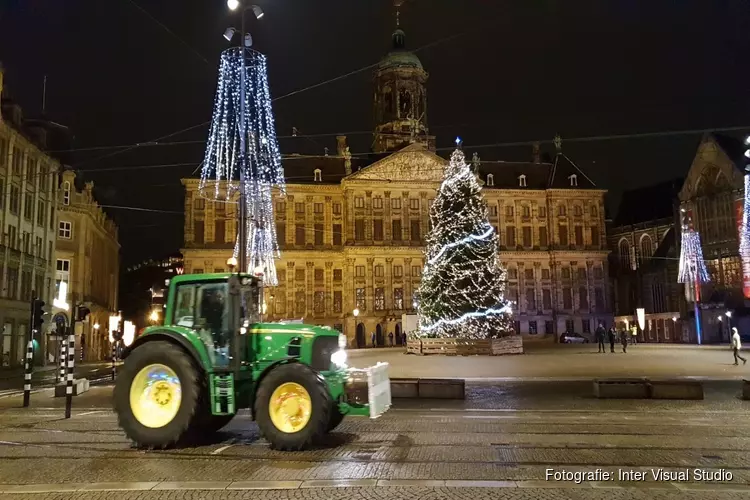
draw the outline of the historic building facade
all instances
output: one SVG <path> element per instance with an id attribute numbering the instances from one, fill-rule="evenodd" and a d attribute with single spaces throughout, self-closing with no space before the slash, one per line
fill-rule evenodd
<path id="1" fill-rule="evenodd" d="M 703 342 L 729 341 L 729 327 L 726 312 L 734 313 L 733 324 L 737 325 L 748 321 L 747 299 L 750 294 L 750 286 L 743 294 L 743 277 L 741 261 L 739 255 L 739 237 L 738 229 L 741 224 L 744 189 L 744 147 L 741 140 L 718 134 L 706 134 L 701 142 L 679 194 L 680 211 L 691 217 L 693 226 L 700 234 L 705 263 L 710 275 L 710 282 L 701 287 L 700 301 L 702 312 Z M 692 295 L 686 291 L 686 295 L 692 303 Z"/>
<path id="2" fill-rule="evenodd" d="M 55 201 L 57 192 L 57 177 L 60 166 L 57 161 L 44 153 L 44 132 L 24 122 L 20 107 L 5 98 L 2 102 L 0 117 L 0 320 L 0 367 L 22 365 L 29 336 L 30 301 L 33 292 L 44 301 L 50 303 L 54 289 L 51 285 L 54 274 L 54 249 L 57 226 Z M 40 347 L 36 354 L 37 359 L 44 359 L 46 343 L 41 335 L 36 335 Z M 3 71 L 0 67 L 0 99 L 3 95 Z"/>
<path id="3" fill-rule="evenodd" d="M 65 171 L 62 175 L 61 187 L 58 199 L 59 205 L 57 231 L 55 290 L 58 294 L 61 282 L 66 282 L 67 290 L 66 302 L 72 306 L 75 302 L 84 305 L 92 311 L 85 322 L 78 323 L 76 347 L 83 350 L 83 360 L 102 360 L 110 351 L 108 336 L 109 315 L 118 312 L 119 252 L 118 231 L 114 222 L 108 218 L 93 196 L 93 182 L 86 183 L 81 190 L 76 188 L 76 177 L 73 171 Z"/>
<path id="4" fill-rule="evenodd" d="M 376 120 L 372 155 L 352 157 L 344 137 L 337 137 L 337 154 L 323 157 L 286 156 L 284 166 L 288 182 L 286 197 L 275 196 L 275 216 L 282 255 L 277 264 L 280 285 L 266 292 L 266 318 L 274 320 L 303 318 L 308 323 L 327 325 L 346 333 L 352 346 L 369 345 L 373 333 L 380 345 L 388 343 L 390 333 L 402 333 L 401 314 L 412 313 L 423 266 L 424 238 L 430 227 L 429 208 L 443 177 L 446 160 L 437 155 L 427 126 L 426 84 L 428 76 L 418 58 L 406 49 L 404 32 L 399 29 L 393 35 L 393 49 L 375 69 L 374 115 Z M 537 146 L 531 162 L 482 162 L 476 156 L 472 162 L 489 207 L 490 220 L 501 236 L 500 258 L 508 268 L 508 291 L 516 306 L 516 329 L 522 333 L 553 338 L 566 329 L 586 333 L 594 330 L 597 321 L 611 322 L 603 200 L 605 191 L 597 188 L 564 153 L 558 137 L 554 159 L 544 163 Z M 198 179 L 182 179 L 185 190 L 185 242 L 183 250 L 186 273 L 225 271 L 236 236 L 235 205 L 211 201 L 201 196 Z"/>
<path id="5" fill-rule="evenodd" d="M 611 252 L 610 267 L 613 284 L 613 299 L 616 322 L 620 328 L 638 327 L 638 342 L 694 342 L 686 315 L 687 311 L 682 285 L 677 282 L 679 253 L 678 240 L 680 232 L 676 225 L 678 209 L 677 194 L 684 181 L 679 179 L 643 188 L 624 192 L 616 218 L 608 229 L 608 241 Z M 645 313 L 643 329 L 639 327 L 636 310 L 643 307 Z"/>

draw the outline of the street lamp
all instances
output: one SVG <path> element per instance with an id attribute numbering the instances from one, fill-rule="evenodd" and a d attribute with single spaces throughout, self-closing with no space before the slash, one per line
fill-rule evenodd
<path id="1" fill-rule="evenodd" d="M 100 326 L 100 325 L 98 322 L 94 324 L 93 327 L 95 330 L 99 330 Z"/>
<path id="2" fill-rule="evenodd" d="M 237 266 L 238 264 L 237 259 L 234 257 L 230 257 L 226 262 L 230 272 L 231 274 Z"/>
<path id="3" fill-rule="evenodd" d="M 153 309 L 155 310 L 152 310 L 149 316 L 150 321 L 154 322 L 155 323 L 159 321 L 159 313 L 157 309 Z"/>
<path id="4" fill-rule="evenodd" d="M 360 312 L 358 308 L 355 308 L 353 311 L 353 315 L 355 318 L 358 317 L 358 316 Z"/>

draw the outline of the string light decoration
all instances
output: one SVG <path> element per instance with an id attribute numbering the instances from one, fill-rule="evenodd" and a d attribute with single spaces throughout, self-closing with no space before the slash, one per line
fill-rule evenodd
<path id="1" fill-rule="evenodd" d="M 206 198 L 234 203 L 239 191 L 244 194 L 245 204 L 246 252 L 248 268 L 242 271 L 251 272 L 258 268 L 263 269 L 265 284 L 272 286 L 277 285 L 274 259 L 280 256 L 275 230 L 272 197 L 272 188 L 279 188 L 281 195 L 285 193 L 284 175 L 276 133 L 267 75 L 266 57 L 257 51 L 246 48 L 235 47 L 225 50 L 221 55 L 219 77 L 212 119 L 201 174 L 199 192 Z M 235 258 L 239 255 L 241 243 L 238 238 L 234 251 Z"/>
<path id="2" fill-rule="evenodd" d="M 505 336 L 513 332 L 511 303 L 505 298 L 506 272 L 498 260 L 498 236 L 488 219 L 488 214 L 477 180 L 465 160 L 464 154 L 459 147 L 453 153 L 443 181 L 430 210 L 431 229 L 426 238 L 425 265 L 420 286 L 417 293 L 418 301 L 419 334 L 423 336 L 482 339 Z"/>
<path id="3" fill-rule="evenodd" d="M 742 218 L 742 226 L 740 229 L 740 238 L 739 253 L 745 267 L 750 261 L 750 178 L 750 174 L 746 174 L 744 177 L 744 198 Z"/>
<path id="4" fill-rule="evenodd" d="M 703 257 L 700 237 L 698 233 L 691 228 L 687 224 L 683 224 L 681 239 L 681 248 L 678 277 L 678 282 L 699 285 L 710 281 Z"/>

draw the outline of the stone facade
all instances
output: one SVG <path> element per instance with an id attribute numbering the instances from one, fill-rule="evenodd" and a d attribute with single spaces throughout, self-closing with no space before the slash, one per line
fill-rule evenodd
<path id="1" fill-rule="evenodd" d="M 45 154 L 39 146 L 30 139 L 32 131 L 25 128 L 19 107 L 3 100 L 3 112 L 0 118 L 0 345 L 0 367 L 23 365 L 26 345 L 29 337 L 30 303 L 32 292 L 47 303 L 51 303 L 54 290 L 52 286 L 55 238 L 57 227 L 57 217 L 55 203 L 57 192 L 57 177 L 60 166 L 56 160 Z M 46 348 L 43 335 L 37 335 L 40 346 L 36 354 L 38 360 L 44 359 Z M 0 67 L 0 96 L 3 92 L 3 73 Z"/>
<path id="2" fill-rule="evenodd" d="M 93 182 L 86 183 L 82 190 L 76 189 L 76 179 L 73 171 L 65 171 L 63 175 L 59 197 L 57 244 L 55 252 L 56 266 L 56 290 L 61 282 L 68 283 L 67 302 L 72 305 L 75 301 L 83 304 L 92 311 L 86 321 L 77 324 L 76 335 L 76 345 L 79 350 L 83 344 L 83 360 L 100 360 L 105 358 L 111 350 L 108 337 L 109 316 L 118 311 L 119 253 L 118 231 L 115 224 L 103 211 L 93 197 Z M 81 342 L 82 334 L 85 341 Z"/>

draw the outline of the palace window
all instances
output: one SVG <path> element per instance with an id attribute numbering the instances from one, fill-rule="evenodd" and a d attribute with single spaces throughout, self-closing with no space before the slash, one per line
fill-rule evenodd
<path id="1" fill-rule="evenodd" d="M 494 186 L 494 175 L 492 174 L 488 174 L 487 177 L 487 183 L 486 181 L 487 186 L 491 187 Z"/>
<path id="2" fill-rule="evenodd" d="M 523 174 L 518 177 L 519 185 L 519 187 L 527 187 L 527 179 L 525 175 Z"/>
<path id="3" fill-rule="evenodd" d="M 314 182 L 322 182 L 322 173 L 321 169 L 315 169 L 314 172 Z"/>
<path id="4" fill-rule="evenodd" d="M 71 239 L 72 235 L 72 226 L 71 222 L 67 221 L 59 221 L 58 237 L 65 239 Z"/>
<path id="5" fill-rule="evenodd" d="M 376 209 L 382 209 L 383 207 L 383 198 L 378 196 L 379 197 L 374 197 L 372 201 L 373 201 L 373 208 Z"/>
<path id="6" fill-rule="evenodd" d="M 377 311 L 381 311 L 385 309 L 385 303 L 384 288 L 380 287 L 374 288 L 374 309 Z"/>
<path id="7" fill-rule="evenodd" d="M 568 178 L 570 182 L 570 186 L 573 187 L 577 187 L 578 185 L 577 175 L 575 174 L 571 174 Z"/>
<path id="8" fill-rule="evenodd" d="M 71 189 L 71 185 L 69 181 L 65 181 L 63 184 L 63 204 L 67 206 L 70 205 Z M 196 201 L 196 209 L 201 209 L 204 207 L 199 207 L 198 199 Z M 204 202 L 206 200 L 201 199 L 199 199 Z"/>
<path id="9" fill-rule="evenodd" d="M 393 308 L 396 310 L 403 310 L 403 288 L 394 288 L 394 301 Z"/>
<path id="10" fill-rule="evenodd" d="M 401 198 L 397 198 L 397 197 L 391 199 L 391 208 L 396 210 L 400 210 L 401 208 Z"/>
<path id="11" fill-rule="evenodd" d="M 364 198 L 360 196 L 359 197 L 355 197 L 354 202 L 355 200 L 355 208 L 364 208 Z"/>

